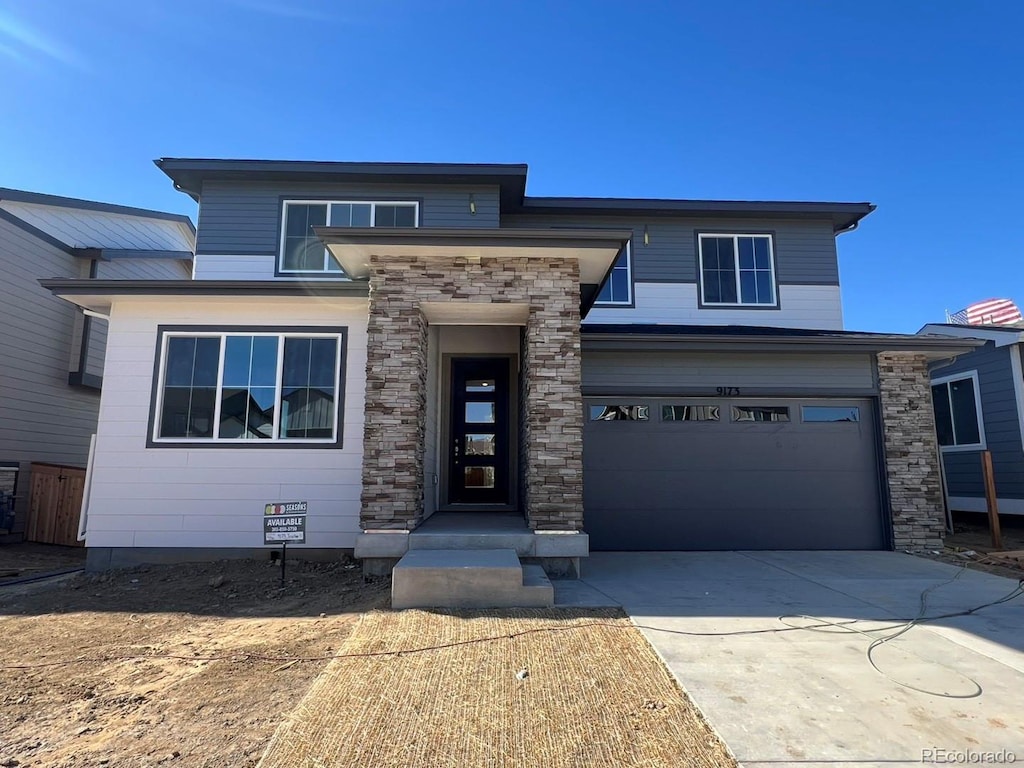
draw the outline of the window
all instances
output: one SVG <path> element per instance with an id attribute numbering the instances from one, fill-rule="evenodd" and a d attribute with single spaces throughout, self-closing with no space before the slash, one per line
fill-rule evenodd
<path id="1" fill-rule="evenodd" d="M 789 408 L 781 406 L 732 406 L 732 422 L 790 422 Z"/>
<path id="2" fill-rule="evenodd" d="M 807 423 L 860 422 L 860 408 L 853 406 L 802 406 L 802 420 Z"/>
<path id="3" fill-rule="evenodd" d="M 337 443 L 339 433 L 337 401 L 341 385 L 342 333 L 277 333 L 246 330 L 242 332 L 163 331 L 153 439 L 159 443 L 204 442 L 251 444 L 259 443 L 312 442 Z"/>
<path id="4" fill-rule="evenodd" d="M 702 304 L 710 306 L 777 306 L 772 237 L 766 234 L 746 235 L 714 234 L 700 234 L 698 238 Z"/>
<path id="5" fill-rule="evenodd" d="M 662 421 L 720 421 L 720 406 L 706 405 L 663 405 L 661 409 Z"/>
<path id="6" fill-rule="evenodd" d="M 590 405 L 589 412 L 591 421 L 611 421 L 615 420 L 626 421 L 649 421 L 649 406 L 633 405 Z"/>
<path id="7" fill-rule="evenodd" d="M 596 303 L 605 304 L 630 304 L 632 300 L 631 267 L 630 243 L 627 243 L 617 259 L 606 282 L 597 297 Z"/>
<path id="8" fill-rule="evenodd" d="M 979 450 L 985 447 L 977 372 L 973 371 L 968 373 L 936 380 L 932 386 L 932 398 L 939 445 L 948 450 Z"/>
<path id="9" fill-rule="evenodd" d="M 326 273 L 344 277 L 342 268 L 315 234 L 313 228 L 319 226 L 350 227 L 418 227 L 419 206 L 417 202 L 303 201 L 285 201 L 283 212 L 282 240 L 279 270 L 284 273 Z"/>

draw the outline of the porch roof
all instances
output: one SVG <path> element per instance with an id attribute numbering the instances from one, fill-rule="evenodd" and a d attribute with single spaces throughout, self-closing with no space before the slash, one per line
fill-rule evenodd
<path id="1" fill-rule="evenodd" d="M 370 257 L 399 257 L 420 256 L 476 259 L 485 258 L 551 258 L 574 259 L 579 261 L 582 315 L 589 310 L 608 277 L 616 259 L 634 233 L 628 230 L 604 229 L 527 229 L 369 228 L 315 227 L 314 230 L 351 278 L 368 279 Z"/>

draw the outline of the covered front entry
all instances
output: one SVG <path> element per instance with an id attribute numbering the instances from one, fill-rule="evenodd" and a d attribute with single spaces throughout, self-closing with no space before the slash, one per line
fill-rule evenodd
<path id="1" fill-rule="evenodd" d="M 880 549 L 888 546 L 882 508 L 874 399 L 802 398 L 650 398 L 621 396 L 587 400 L 584 439 L 584 501 L 592 550 L 761 550 Z"/>

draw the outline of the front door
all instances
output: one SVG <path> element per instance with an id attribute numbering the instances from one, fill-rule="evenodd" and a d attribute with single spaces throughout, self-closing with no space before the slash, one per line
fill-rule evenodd
<path id="1" fill-rule="evenodd" d="M 453 504 L 482 505 L 487 504 L 506 505 L 510 503 L 510 452 L 509 397 L 510 359 L 495 357 L 491 358 L 452 358 L 451 363 L 451 415 L 449 439 L 448 503 Z"/>

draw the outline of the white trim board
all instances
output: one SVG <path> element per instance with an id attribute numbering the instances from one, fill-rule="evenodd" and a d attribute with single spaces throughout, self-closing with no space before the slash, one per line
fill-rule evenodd
<path id="1" fill-rule="evenodd" d="M 979 377 L 977 370 L 970 370 L 932 379 L 929 386 L 934 387 L 971 379 L 976 409 L 976 415 L 979 437 L 979 443 L 940 445 L 940 450 L 944 453 L 949 453 L 987 450 L 987 439 L 985 427 L 985 420 L 981 400 Z M 952 396 L 947 385 L 947 400 L 950 406 L 950 418 L 954 436 L 954 442 L 956 439 L 956 422 L 952 406 Z"/>
<path id="2" fill-rule="evenodd" d="M 1022 446 L 1022 450 L 1024 450 L 1024 353 L 1021 346 L 1018 345 L 1009 349 L 1009 353 L 1010 361 L 1019 427 Z"/>
<path id="3" fill-rule="evenodd" d="M 950 496 L 948 500 L 949 508 L 954 511 L 975 512 L 987 513 L 987 500 L 983 497 Z M 997 498 L 998 513 L 1003 514 L 1024 515 L 1024 499 L 1015 499 Z"/>

